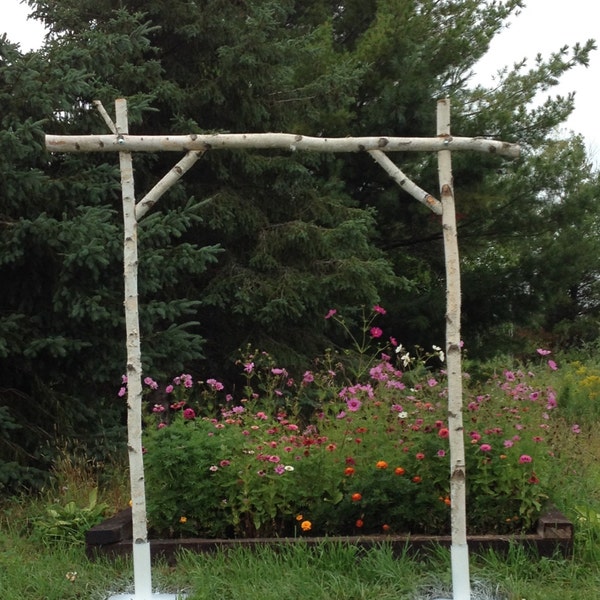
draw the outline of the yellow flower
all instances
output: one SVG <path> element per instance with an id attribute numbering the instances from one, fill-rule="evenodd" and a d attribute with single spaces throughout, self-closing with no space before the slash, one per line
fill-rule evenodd
<path id="1" fill-rule="evenodd" d="M 296 517 L 297 522 L 298 521 L 302 521 L 303 520 L 303 516 L 302 514 L 298 514 Z"/>
<path id="2" fill-rule="evenodd" d="M 179 520 L 179 521 L 181 524 L 185 524 L 187 521 L 187 517 L 183 516 L 181 516 Z"/>
<path id="3" fill-rule="evenodd" d="M 310 531 L 312 527 L 312 523 L 310 521 L 306 520 L 301 523 L 301 527 L 303 531 Z"/>

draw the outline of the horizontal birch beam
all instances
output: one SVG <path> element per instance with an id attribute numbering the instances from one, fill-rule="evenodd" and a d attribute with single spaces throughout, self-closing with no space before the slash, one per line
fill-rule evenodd
<path id="1" fill-rule="evenodd" d="M 519 157 L 520 147 L 516 144 L 476 137 L 474 138 L 443 136 L 430 138 L 378 137 L 319 138 L 285 133 L 250 133 L 236 134 L 225 133 L 221 134 L 199 134 L 164 136 L 106 135 L 45 135 L 46 147 L 50 152 L 102 152 L 177 151 L 182 152 L 227 149 L 278 149 L 291 151 L 300 150 L 336 153 L 372 151 L 377 150 L 384 152 L 403 152 L 457 150 L 465 150 L 495 154 L 511 158 Z"/>

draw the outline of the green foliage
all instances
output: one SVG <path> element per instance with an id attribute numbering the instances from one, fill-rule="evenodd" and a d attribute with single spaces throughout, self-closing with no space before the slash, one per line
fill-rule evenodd
<path id="1" fill-rule="evenodd" d="M 98 490 L 94 489 L 90 492 L 87 506 L 79 507 L 74 500 L 63 505 L 57 504 L 47 507 L 45 514 L 34 522 L 34 533 L 44 544 L 59 544 L 66 545 L 83 544 L 85 539 L 85 533 L 93 526 L 101 521 L 108 506 L 103 503 L 98 503 Z"/>
<path id="2" fill-rule="evenodd" d="M 23 54 L 4 37 L 0 41 L 0 275 L 9 284 L 0 301 L 0 406 L 24 436 L 12 434 L 10 452 L 3 444 L 1 458 L 18 469 L 47 467 L 55 436 L 67 438 L 80 431 L 90 440 L 103 438 L 94 410 L 100 397 L 111 407 L 109 430 L 119 427 L 123 410 L 110 391 L 124 369 L 119 178 L 115 157 L 100 154 L 48 155 L 44 150 L 43 133 L 86 134 L 107 131 L 92 102 L 100 99 L 110 113 L 115 97 L 127 97 L 131 132 L 143 134 L 236 131 L 289 131 L 318 136 L 434 134 L 434 100 L 445 95 L 452 99 L 453 131 L 461 135 L 485 135 L 523 144 L 524 158 L 509 164 L 495 156 L 453 155 L 464 271 L 464 336 L 472 352 L 521 351 L 542 328 L 555 344 L 575 345 L 598 336 L 598 215 L 595 203 L 599 182 L 587 161 L 581 139 L 555 141 L 555 131 L 573 109 L 573 97 L 550 97 L 540 106 L 531 105 L 538 92 L 549 92 L 565 72 L 588 63 L 593 42 L 563 48 L 531 65 L 520 63 L 500 74 L 495 88 L 468 87 L 471 69 L 522 2 L 350 0 L 339 6 L 320 0 L 213 1 L 196 6 L 185 0 L 141 2 L 137 0 L 30 0 L 34 14 L 51 32 L 42 50 Z M 333 306 L 350 315 L 361 306 L 381 302 L 395 311 L 388 320 L 410 345 L 443 339 L 445 284 L 439 221 L 406 196 L 367 156 L 282 155 L 272 152 L 209 152 L 140 224 L 140 291 L 144 368 L 163 378 L 176 371 L 210 372 L 233 381 L 236 351 L 250 342 L 276 355 L 294 371 L 333 342 L 322 316 Z M 174 165 L 171 153 L 134 156 L 137 195 L 141 198 Z M 394 158 L 408 175 L 433 194 L 438 186 L 434 157 L 400 153 Z M 26 413 L 14 398 L 26 398 Z"/>

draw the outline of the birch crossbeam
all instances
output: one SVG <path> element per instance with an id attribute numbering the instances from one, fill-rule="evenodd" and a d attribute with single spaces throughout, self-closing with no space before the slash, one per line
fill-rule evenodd
<path id="1" fill-rule="evenodd" d="M 222 133 L 218 134 L 163 135 L 147 136 L 105 134 L 101 135 L 45 135 L 46 149 L 52 152 L 103 152 L 172 151 L 182 152 L 227 149 L 277 149 L 290 151 L 301 150 L 337 153 L 370 151 L 375 150 L 386 152 L 406 152 L 452 150 L 466 150 L 495 154 L 509 158 L 519 157 L 520 147 L 516 144 L 482 138 L 441 136 L 428 138 L 380 137 L 375 136 L 367 137 L 323 138 L 284 133 Z"/>

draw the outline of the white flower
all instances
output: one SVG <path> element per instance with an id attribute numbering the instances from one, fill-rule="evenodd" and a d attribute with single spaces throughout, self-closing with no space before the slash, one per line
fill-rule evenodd
<path id="1" fill-rule="evenodd" d="M 399 419 L 403 419 L 407 418 L 408 414 L 406 411 L 403 411 L 398 413 L 398 417 Z"/>
<path id="2" fill-rule="evenodd" d="M 291 472 L 289 471 L 294 471 L 294 467 L 291 465 L 287 465 L 284 467 L 285 471 Z"/>
<path id="3" fill-rule="evenodd" d="M 408 352 L 405 353 L 405 354 L 401 356 L 401 360 L 404 367 L 407 367 L 411 363 L 413 359 L 412 358 Z"/>
<path id="4" fill-rule="evenodd" d="M 401 344 L 399 344 L 395 349 L 395 353 L 397 354 L 401 353 L 404 349 L 403 345 Z"/>

